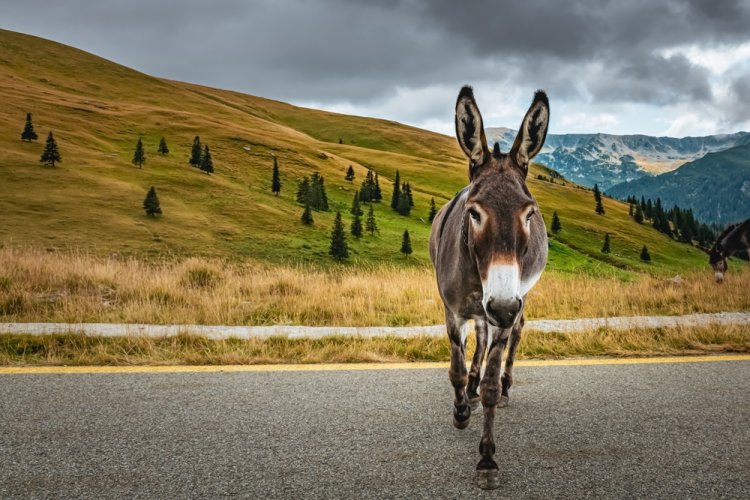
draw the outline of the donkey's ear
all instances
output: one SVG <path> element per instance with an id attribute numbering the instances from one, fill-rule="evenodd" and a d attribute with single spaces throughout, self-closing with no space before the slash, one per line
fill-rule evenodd
<path id="1" fill-rule="evenodd" d="M 456 104 L 455 119 L 456 133 L 458 141 L 462 149 L 470 161 L 470 176 L 473 175 L 474 169 L 483 164 L 489 155 L 483 124 L 482 118 L 474 98 L 471 86 L 464 86 L 459 93 Z"/>
<path id="2" fill-rule="evenodd" d="M 528 171 L 528 165 L 531 159 L 539 153 L 545 141 L 547 133 L 550 113 L 549 108 L 549 102 L 546 93 L 539 89 L 535 94 L 531 105 L 520 127 L 510 152 L 511 156 L 526 174 Z"/>

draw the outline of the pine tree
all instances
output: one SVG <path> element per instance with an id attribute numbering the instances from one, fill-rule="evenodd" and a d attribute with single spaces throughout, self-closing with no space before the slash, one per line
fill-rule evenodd
<path id="1" fill-rule="evenodd" d="M 277 159 L 274 155 L 273 161 L 272 184 L 272 191 L 277 197 L 279 194 L 282 186 L 280 178 L 279 170 L 277 162 Z"/>
<path id="2" fill-rule="evenodd" d="M 331 242 L 329 250 L 329 254 L 336 260 L 342 260 L 348 257 L 348 247 L 344 231 L 344 227 L 342 222 L 341 213 L 337 211 L 331 235 Z"/>
<path id="3" fill-rule="evenodd" d="M 200 169 L 208 175 L 215 171 L 214 170 L 212 159 L 208 144 L 204 148 L 203 154 L 201 158 L 200 165 Z"/>
<path id="4" fill-rule="evenodd" d="M 350 213 L 355 216 L 361 216 L 365 213 L 361 210 L 360 203 L 360 193 L 356 192 L 353 199 L 352 206 Z"/>
<path id="5" fill-rule="evenodd" d="M 411 206 L 409 202 L 408 194 L 405 192 L 401 192 L 399 201 L 397 207 L 397 211 L 400 215 L 404 216 L 408 216 L 410 214 Z"/>
<path id="6" fill-rule="evenodd" d="M 605 214 L 605 210 L 603 206 L 601 198 L 597 200 L 595 209 L 596 213 L 600 215 L 604 215 Z"/>
<path id="7" fill-rule="evenodd" d="M 410 255 L 412 252 L 412 248 L 409 235 L 408 230 L 405 230 L 403 234 L 402 241 L 401 250 L 400 248 L 401 253 L 405 254 L 406 255 Z"/>
<path id="8" fill-rule="evenodd" d="M 643 212 L 640 204 L 637 204 L 635 208 L 634 219 L 638 224 L 642 224 L 644 219 L 643 214 Z"/>
<path id="9" fill-rule="evenodd" d="M 429 222 L 432 223 L 437 213 L 437 209 L 435 203 L 434 198 L 431 198 L 430 207 L 428 218 Z"/>
<path id="10" fill-rule="evenodd" d="M 144 148 L 141 140 L 139 137 L 135 150 L 134 155 L 132 159 L 132 163 L 141 169 L 146 160 Z"/>
<path id="11" fill-rule="evenodd" d="M 404 191 L 407 195 L 410 207 L 413 207 L 414 205 L 412 192 L 410 186 L 411 185 L 407 182 L 405 185 Z"/>
<path id="12" fill-rule="evenodd" d="M 305 208 L 301 217 L 301 222 L 306 225 L 312 225 L 314 222 L 312 212 L 309 203 L 305 203 Z"/>
<path id="13" fill-rule="evenodd" d="M 360 215 L 354 215 L 353 218 L 350 230 L 351 234 L 356 238 L 360 238 L 363 233 L 362 221 Z"/>
<path id="14" fill-rule="evenodd" d="M 681 222 L 681 226 L 679 228 L 680 237 L 680 241 L 685 243 L 692 244 L 692 242 L 694 235 L 692 228 L 689 222 L 685 217 Z"/>
<path id="15" fill-rule="evenodd" d="M 147 214 L 148 215 L 154 217 L 157 215 L 161 215 L 162 211 L 160 207 L 160 203 L 154 187 L 152 186 L 148 192 L 145 199 L 143 203 L 143 207 Z"/>
<path id="16" fill-rule="evenodd" d="M 394 183 L 393 192 L 391 202 L 391 208 L 398 211 L 398 207 L 401 196 L 400 175 L 397 169 Z"/>
<path id="17" fill-rule="evenodd" d="M 651 257 L 646 246 L 644 245 L 641 252 L 640 256 L 641 260 L 648 262 L 651 261 Z"/>
<path id="18" fill-rule="evenodd" d="M 374 214 L 374 211 L 372 203 L 370 203 L 369 208 L 368 214 L 365 222 L 365 226 L 367 233 L 368 231 L 372 237 L 377 231 L 379 233 Z"/>
<path id="19" fill-rule="evenodd" d="M 554 211 L 553 214 L 551 226 L 551 231 L 555 234 L 557 234 L 562 228 L 560 220 L 558 215 L 556 211 Z"/>
<path id="20" fill-rule="evenodd" d="M 595 201 L 600 201 L 601 199 L 601 194 L 598 187 L 598 184 L 595 184 L 593 190 L 594 197 Z"/>
<path id="21" fill-rule="evenodd" d="M 634 208 L 632 203 L 629 203 L 629 216 L 631 216 L 632 217 L 634 213 Z"/>
<path id="22" fill-rule="evenodd" d="M 27 113 L 24 129 L 21 135 L 21 140 L 29 142 L 33 140 L 37 140 L 38 138 L 33 126 L 31 113 Z"/>
<path id="23" fill-rule="evenodd" d="M 382 194 L 381 189 L 379 183 L 379 177 L 377 173 L 375 173 L 375 183 L 374 188 L 373 199 L 374 201 L 378 201 L 382 200 Z"/>
<path id="24" fill-rule="evenodd" d="M 202 145 L 199 136 L 195 136 L 191 151 L 191 156 L 189 160 L 189 164 L 197 168 L 199 168 L 201 164 Z"/>
<path id="25" fill-rule="evenodd" d="M 651 199 L 649 198 L 645 206 L 644 214 L 645 218 L 649 219 L 653 219 L 654 215 L 653 210 L 653 205 Z"/>
<path id="26" fill-rule="evenodd" d="M 310 205 L 311 201 L 310 192 L 311 192 L 310 185 L 310 180 L 308 177 L 304 177 L 303 179 L 298 182 L 298 187 L 296 195 L 296 199 L 297 203 Z"/>
<path id="27" fill-rule="evenodd" d="M 610 238 L 609 233 L 605 233 L 605 236 L 603 246 L 601 250 L 602 253 L 610 253 Z"/>
<path id="28" fill-rule="evenodd" d="M 166 141 L 164 137 L 162 137 L 159 144 L 158 149 L 158 153 L 165 155 L 169 154 L 169 149 L 167 145 Z"/>
<path id="29" fill-rule="evenodd" d="M 56 141 L 53 136 L 53 134 L 50 130 L 48 137 L 46 141 L 45 148 L 41 156 L 40 161 L 46 165 L 54 167 L 56 162 L 62 162 L 61 156 L 58 149 Z"/>
<path id="30" fill-rule="evenodd" d="M 352 183 L 355 177 L 355 173 L 353 168 L 350 164 L 346 174 L 345 179 L 351 183 Z"/>
<path id="31" fill-rule="evenodd" d="M 310 196 L 312 208 L 319 211 L 328 211 L 329 207 L 327 195 L 325 191 L 324 178 L 316 171 L 312 176 L 310 183 L 310 189 L 311 193 Z"/>

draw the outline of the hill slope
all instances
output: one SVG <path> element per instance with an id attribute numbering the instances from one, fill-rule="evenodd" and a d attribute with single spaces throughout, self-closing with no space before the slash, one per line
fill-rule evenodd
<path id="1" fill-rule="evenodd" d="M 686 162 L 698 159 L 709 153 L 725 150 L 739 145 L 750 144 L 750 133 L 740 132 L 733 134 L 680 138 L 639 135 L 585 134 L 549 134 L 544 147 L 537 159 L 559 172 L 567 178 L 586 186 L 592 186 L 596 183 L 600 188 L 607 189 L 617 184 L 674 170 Z M 507 128 L 488 128 L 487 133 L 489 141 L 497 141 L 505 148 L 509 148 L 515 137 L 515 131 Z"/>
<path id="2" fill-rule="evenodd" d="M 684 165 L 672 172 L 617 185 L 608 190 L 608 194 L 622 198 L 632 195 L 654 199 L 661 198 L 664 205 L 670 207 L 675 204 L 692 209 L 695 215 L 703 221 L 724 224 L 742 221 L 750 217 L 750 145 L 743 145 L 719 152 L 708 154 L 704 157 Z"/>
<path id="3" fill-rule="evenodd" d="M 58 248 L 82 248 L 104 254 L 113 252 L 143 256 L 199 255 L 329 264 L 327 253 L 334 210 L 342 210 L 348 228 L 351 201 L 369 167 L 379 175 L 384 200 L 375 209 L 380 235 L 350 242 L 353 262 L 427 264 L 428 214 L 430 197 L 440 206 L 466 183 L 466 161 L 452 138 L 392 122 L 313 110 L 239 93 L 150 77 L 74 48 L 22 34 L 0 30 L 0 165 L 2 176 L 0 242 Z M 554 209 L 560 214 L 564 229 L 551 245 L 550 269 L 626 276 L 629 270 L 672 273 L 688 267 L 705 266 L 705 257 L 693 248 L 673 242 L 647 226 L 639 226 L 627 217 L 627 205 L 605 199 L 606 216 L 596 216 L 591 192 L 573 185 L 553 184 L 536 179 L 546 168 L 533 164 L 528 185 L 538 199 L 548 224 Z M 315 225 L 307 228 L 299 222 L 302 209 L 295 201 L 296 181 L 317 171 L 325 177 L 332 212 L 314 213 Z M 410 217 L 400 217 L 388 207 L 395 170 L 413 187 L 415 206 Z M 187 164 L 191 143 L 196 134 L 211 148 L 217 172 L 209 177 Z M 64 161 L 56 168 L 43 167 L 38 161 L 48 130 L 55 132 Z M 141 206 L 149 186 L 156 186 L 164 214 L 159 220 L 146 217 Z M 40 141 L 28 143 L 19 140 L 26 112 L 31 112 Z M 270 193 L 272 157 L 277 156 L 283 184 L 279 198 Z M 130 161 L 138 137 L 143 139 L 148 158 L 143 169 L 134 168 Z M 410 231 L 415 254 L 407 259 L 398 252 L 404 228 Z M 611 233 L 613 252 L 606 256 L 599 252 L 605 231 Z M 638 252 L 647 243 L 654 259 L 652 265 L 639 262 Z M 171 152 L 164 157 L 155 153 L 161 136 L 167 139 Z M 343 178 L 350 164 L 357 175 L 352 185 Z"/>

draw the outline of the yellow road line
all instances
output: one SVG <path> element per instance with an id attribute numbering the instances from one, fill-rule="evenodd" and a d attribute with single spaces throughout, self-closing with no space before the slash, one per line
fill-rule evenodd
<path id="1" fill-rule="evenodd" d="M 448 369 L 449 362 L 416 362 L 414 363 L 353 363 L 331 364 L 289 364 L 267 365 L 208 365 L 188 366 L 182 365 L 160 366 L 40 366 L 18 367 L 0 367 L 0 374 L 74 374 L 115 373 L 201 373 L 224 372 L 299 372 L 388 370 L 419 369 Z M 607 358 L 544 360 L 522 360 L 515 363 L 516 367 L 571 366 L 649 364 L 688 363 L 738 361 L 750 361 L 750 354 L 732 355 L 655 357 L 645 358 Z"/>

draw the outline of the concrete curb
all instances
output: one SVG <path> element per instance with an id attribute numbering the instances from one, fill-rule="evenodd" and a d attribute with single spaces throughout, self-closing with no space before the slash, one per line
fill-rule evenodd
<path id="1" fill-rule="evenodd" d="M 176 325 L 85 323 L 0 323 L 0 334 L 20 334 L 41 335 L 79 333 L 89 336 L 111 337 L 126 336 L 167 337 L 183 334 L 201 335 L 214 340 L 233 338 L 246 339 L 279 336 L 290 338 L 319 338 L 336 335 L 341 336 L 379 337 L 392 336 L 407 338 L 419 336 L 442 336 L 446 334 L 444 325 L 404 327 L 319 327 L 285 325 L 267 326 Z M 572 333 L 603 328 L 613 330 L 620 330 L 632 328 L 653 328 L 682 326 L 723 325 L 750 325 L 750 312 L 723 312 L 718 313 L 677 316 L 647 316 L 575 319 L 571 320 L 535 320 L 526 322 L 526 329 L 547 332 Z"/>

